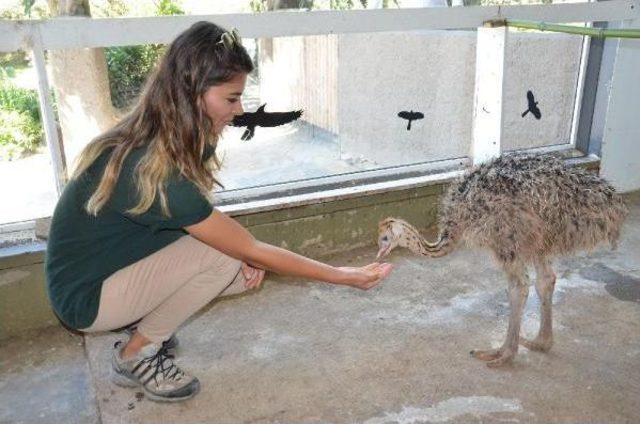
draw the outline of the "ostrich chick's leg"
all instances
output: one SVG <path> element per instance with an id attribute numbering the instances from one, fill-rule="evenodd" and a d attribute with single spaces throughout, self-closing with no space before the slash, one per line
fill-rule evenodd
<path id="1" fill-rule="evenodd" d="M 488 361 L 486 366 L 493 367 L 498 367 L 504 364 L 511 362 L 518 350 L 520 325 L 524 306 L 528 295 L 528 287 L 525 266 L 521 263 L 507 264 L 505 267 L 508 277 L 508 292 L 510 307 L 510 313 L 509 322 L 506 339 L 501 347 L 497 349 L 487 350 L 475 350 L 471 351 L 471 355 L 476 358 L 481 360 Z"/>
<path id="2" fill-rule="evenodd" d="M 536 277 L 535 287 L 541 303 L 540 311 L 541 319 L 539 332 L 536 338 L 532 340 L 521 338 L 520 343 L 527 348 L 531 350 L 547 352 L 551 347 L 553 343 L 552 328 L 552 299 L 555 286 L 556 277 L 547 258 L 540 258 L 535 261 Z"/>

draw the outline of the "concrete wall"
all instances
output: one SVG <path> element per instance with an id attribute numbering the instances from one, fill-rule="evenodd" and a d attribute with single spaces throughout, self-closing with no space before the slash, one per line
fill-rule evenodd
<path id="1" fill-rule="evenodd" d="M 0 339 L 19 334 L 25 330 L 45 327 L 56 324 L 57 320 L 51 311 L 45 289 L 44 268 L 44 255 L 41 249 L 37 251 L 16 253 L 8 251 L 0 258 Z"/>
<path id="2" fill-rule="evenodd" d="M 259 64 L 260 78 L 260 93 L 261 103 L 268 102 L 267 111 L 278 111 L 298 109 L 304 109 L 303 120 L 333 133 L 338 133 L 337 104 L 337 36 L 321 36 L 293 37 L 261 40 Z"/>
<path id="3" fill-rule="evenodd" d="M 339 57 L 338 117 L 342 152 L 357 157 L 363 156 L 383 166 L 467 156 L 471 138 L 475 66 L 474 33 L 454 32 L 427 32 L 421 33 L 367 34 L 340 36 Z M 413 122 L 411 130 L 407 130 L 407 122 L 396 115 L 403 110 L 421 111 L 426 117 L 422 120 Z"/>
<path id="4" fill-rule="evenodd" d="M 379 167 L 468 156 L 470 150 L 474 91 L 476 34 L 472 31 L 422 31 L 422 32 L 350 34 L 336 37 L 337 49 L 330 48 L 331 43 L 315 44 L 312 36 L 275 39 L 272 61 L 284 63 L 275 70 L 263 69 L 261 85 L 274 87 L 267 93 L 269 100 L 285 108 L 305 108 L 304 119 L 338 134 L 343 157 L 362 157 L 375 161 Z M 582 42 L 581 37 L 558 34 L 542 34 L 511 32 L 507 43 L 506 62 L 504 151 L 569 142 Z M 527 109 L 526 90 L 534 91 L 543 115 L 541 120 L 534 119 L 530 114 L 523 119 L 520 114 Z M 406 130 L 407 122 L 397 117 L 400 110 L 416 110 L 425 113 L 425 119 L 413 123 L 411 131 Z M 314 55 L 323 59 L 310 66 L 300 63 L 309 59 L 309 50 L 324 50 Z M 337 64 L 337 78 L 334 85 L 326 75 L 331 75 L 333 62 Z M 324 120 L 315 117 L 323 108 Z M 336 124 L 329 121 L 333 115 L 337 120 Z M 337 113 L 330 112 L 336 106 Z M 306 68 L 304 73 L 296 70 Z"/>
<path id="5" fill-rule="evenodd" d="M 625 192 L 640 189 L 640 40 L 635 39 L 619 40 L 610 89 L 602 143 L 602 175 L 613 183 L 619 191 Z M 640 28 L 640 19 L 627 23 L 626 28 Z"/>

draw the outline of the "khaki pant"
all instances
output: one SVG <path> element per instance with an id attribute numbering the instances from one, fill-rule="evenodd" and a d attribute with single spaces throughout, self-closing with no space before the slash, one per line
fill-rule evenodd
<path id="1" fill-rule="evenodd" d="M 177 328 L 193 314 L 216 297 L 236 294 L 245 291 L 245 279 L 241 269 L 241 262 L 226 255 L 188 235 L 143 259 L 116 272 L 103 282 L 99 309 L 96 319 L 91 326 L 80 331 L 95 332 L 120 328 L 139 320 L 138 331 L 153 342 L 158 343 L 168 339 Z"/>

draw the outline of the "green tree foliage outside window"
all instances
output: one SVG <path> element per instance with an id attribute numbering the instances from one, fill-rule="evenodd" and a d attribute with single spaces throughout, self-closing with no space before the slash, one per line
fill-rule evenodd
<path id="1" fill-rule="evenodd" d="M 27 153 L 32 153 L 42 144 L 43 132 L 39 114 L 39 108 L 38 95 L 36 91 L 15 87 L 9 80 L 9 72 L 0 70 L 0 160 L 12 159 Z"/>
<path id="2" fill-rule="evenodd" d="M 28 59 L 23 51 L 0 55 L 0 160 L 13 159 L 36 151 L 43 143 L 43 129 L 39 112 L 39 103 L 37 91 L 18 87 L 13 84 L 11 80 L 19 70 L 28 67 Z M 164 45 L 143 45 L 109 48 L 105 49 L 113 105 L 119 108 L 127 107 L 138 95 L 147 77 L 164 51 Z M 41 8 L 35 8 L 33 0 L 23 0 L 18 7 L 2 11 L 0 17 L 6 19 L 45 18 L 49 12 Z M 155 14 L 161 16 L 185 14 L 176 1 L 169 0 L 157 0 Z M 128 13 L 127 3 L 123 0 L 109 0 L 103 13 L 108 16 L 122 16 Z"/>
<path id="3" fill-rule="evenodd" d="M 12 81 L 18 73 L 29 66 L 29 60 L 27 55 L 23 50 L 9 53 L 0 54 L 0 160 L 11 160 L 27 154 L 35 152 L 37 148 L 43 144 L 43 129 L 40 118 L 38 94 L 36 90 L 18 87 Z M 43 18 L 47 17 L 46 11 L 40 7 L 33 9 L 34 1 L 25 0 L 0 12 L 0 19 L 14 19 Z"/>
<path id="4" fill-rule="evenodd" d="M 112 102 L 115 107 L 120 109 L 129 107 L 139 95 L 150 72 L 154 69 L 155 65 L 164 52 L 165 46 L 157 44 L 130 46 L 106 48 L 105 53 L 107 64 Z M 159 0 L 156 4 L 155 15 L 162 16 L 181 15 L 185 13 L 176 2 L 169 0 Z M 123 15 L 127 13 L 126 3 L 113 1 L 110 6 L 112 10 L 116 10 L 118 15 Z"/>

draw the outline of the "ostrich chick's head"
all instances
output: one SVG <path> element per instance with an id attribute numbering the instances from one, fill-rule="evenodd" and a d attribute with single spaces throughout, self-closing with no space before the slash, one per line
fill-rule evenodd
<path id="1" fill-rule="evenodd" d="M 379 250 L 376 259 L 377 261 L 389 254 L 392 250 L 398 246 L 403 247 L 408 247 L 407 238 L 407 233 L 406 228 L 411 226 L 406 221 L 399 219 L 390 217 L 380 222 L 378 230 L 378 244 Z"/>

